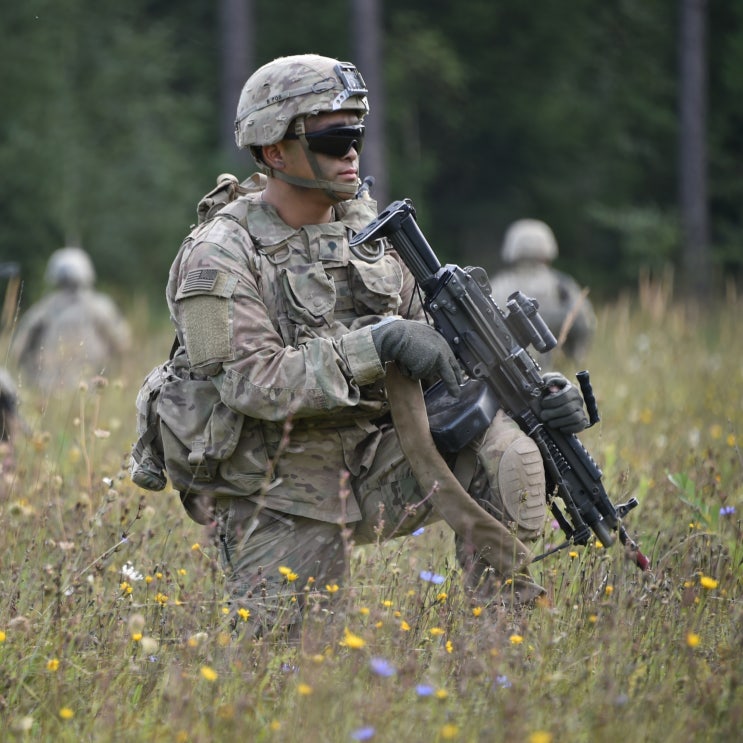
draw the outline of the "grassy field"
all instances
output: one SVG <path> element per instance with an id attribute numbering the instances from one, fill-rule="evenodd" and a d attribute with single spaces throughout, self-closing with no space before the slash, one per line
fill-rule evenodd
<path id="1" fill-rule="evenodd" d="M 353 552 L 352 581 L 345 587 L 313 585 L 308 576 L 296 576 L 297 591 L 308 591 L 311 605 L 299 648 L 232 635 L 227 622 L 222 575 L 208 534 L 184 515 L 175 492 L 142 492 L 129 481 L 126 464 L 134 427 L 133 401 L 143 375 L 170 347 L 169 331 L 146 331 L 143 312 L 133 313 L 144 340 L 120 376 L 41 406 L 24 390 L 22 410 L 27 429 L 18 441 L 16 473 L 4 473 L 0 489 L 0 740 L 69 741 L 446 741 L 533 743 L 628 741 L 740 741 L 743 729 L 743 643 L 741 511 L 743 507 L 743 461 L 739 447 L 743 417 L 743 356 L 739 324 L 743 303 L 732 297 L 721 311 L 698 312 L 669 303 L 661 292 L 646 288 L 639 301 L 623 301 L 601 311 L 598 339 L 587 361 L 603 421 L 581 437 L 603 469 L 607 490 L 616 504 L 636 495 L 640 503 L 625 524 L 651 560 L 652 572 L 641 574 L 617 546 L 567 549 L 535 566 L 536 577 L 548 588 L 549 601 L 523 615 L 469 603 L 463 595 L 448 528 L 435 524 L 417 536 Z M 560 540 L 548 525 L 545 543 Z M 576 369 L 563 362 L 560 369 L 571 376 Z"/>

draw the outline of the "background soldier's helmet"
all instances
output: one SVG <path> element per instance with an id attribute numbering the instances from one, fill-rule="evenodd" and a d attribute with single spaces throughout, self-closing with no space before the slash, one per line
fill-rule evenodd
<path id="1" fill-rule="evenodd" d="M 245 83 L 239 100 L 235 128 L 236 141 L 239 148 L 257 147 L 277 143 L 283 139 L 291 122 L 297 117 L 339 110 L 354 110 L 362 117 L 368 112 L 367 89 L 361 76 L 353 64 L 314 54 L 306 54 L 278 58 L 259 68 Z"/>
<path id="2" fill-rule="evenodd" d="M 79 247 L 65 247 L 54 252 L 48 262 L 45 275 L 46 282 L 54 288 L 87 288 L 92 286 L 95 280 L 95 273 L 93 265 L 87 253 Z"/>
<path id="3" fill-rule="evenodd" d="M 550 262 L 558 256 L 558 246 L 553 232 L 547 224 L 541 221 L 532 219 L 524 219 L 517 221 L 510 225 L 505 235 L 501 255 L 504 263 L 512 263 L 524 260 Z"/>

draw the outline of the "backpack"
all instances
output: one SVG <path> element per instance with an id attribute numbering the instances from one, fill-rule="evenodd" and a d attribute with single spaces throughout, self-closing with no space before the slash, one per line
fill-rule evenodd
<path id="1" fill-rule="evenodd" d="M 146 376 L 136 397 L 136 427 L 137 437 L 130 454 L 130 477 L 135 484 L 147 490 L 160 491 L 166 487 L 168 475 L 183 499 L 196 483 L 205 483 L 214 479 L 218 464 L 234 451 L 242 426 L 242 417 L 222 404 L 217 389 L 209 379 L 191 378 L 185 352 L 176 338 L 167 361 L 155 366 Z M 199 225 L 211 218 L 223 207 L 247 191 L 233 174 L 221 174 L 217 179 L 217 186 L 200 200 L 197 211 Z"/>

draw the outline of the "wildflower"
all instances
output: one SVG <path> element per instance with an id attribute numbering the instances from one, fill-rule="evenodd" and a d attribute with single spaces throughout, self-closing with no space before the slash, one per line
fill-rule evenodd
<path id="1" fill-rule="evenodd" d="M 230 608 L 227 606 L 221 608 L 221 610 L 224 615 L 226 615 L 230 613 Z"/>
<path id="2" fill-rule="evenodd" d="M 142 640 L 143 636 L 141 632 L 135 632 L 131 634 L 131 637 L 132 641 L 136 642 L 140 642 Z"/>
<path id="3" fill-rule="evenodd" d="M 445 700 L 448 696 L 448 692 L 444 688 L 436 690 L 435 695 L 437 699 L 441 700 Z"/>
<path id="4" fill-rule="evenodd" d="M 459 730 L 457 726 L 452 724 L 445 724 L 441 729 L 441 735 L 442 739 L 447 740 L 451 740 L 459 736 Z"/>
<path id="5" fill-rule="evenodd" d="M 424 527 L 419 527 L 419 528 L 412 532 L 412 536 L 416 537 L 421 535 L 424 533 L 425 529 Z"/>
<path id="6" fill-rule="evenodd" d="M 247 621 L 248 620 L 250 616 L 250 611 L 245 608 L 242 608 L 238 609 L 237 614 L 243 621 Z"/>
<path id="7" fill-rule="evenodd" d="M 168 596 L 160 592 L 158 592 L 155 596 L 155 601 L 160 604 L 163 605 L 167 604 L 168 600 Z"/>
<path id="8" fill-rule="evenodd" d="M 611 585 L 607 585 L 605 588 L 605 595 L 609 596 L 613 593 L 614 587 Z"/>
<path id="9" fill-rule="evenodd" d="M 512 634 L 509 639 L 512 645 L 517 645 L 522 643 L 524 638 L 521 635 L 517 634 Z"/>
<path id="10" fill-rule="evenodd" d="M 53 658 L 48 661 L 46 666 L 48 671 L 52 672 L 56 672 L 58 670 L 60 662 L 57 658 Z"/>
<path id="11" fill-rule="evenodd" d="M 734 434 L 728 434 L 727 439 L 726 437 L 726 442 L 729 447 L 735 447 L 737 442 L 736 437 Z"/>
<path id="12" fill-rule="evenodd" d="M 598 616 L 595 614 L 591 614 L 590 616 L 589 614 L 588 620 L 590 623 L 595 624 L 598 620 Z"/>
<path id="13" fill-rule="evenodd" d="M 134 567 L 131 562 L 127 562 L 122 568 L 121 571 L 122 574 L 127 580 L 136 582 L 141 581 L 144 577 L 142 573 L 138 572 Z"/>
<path id="14" fill-rule="evenodd" d="M 431 685 L 425 684 L 418 684 L 415 688 L 417 696 L 426 697 L 430 696 L 434 693 L 435 689 Z"/>
<path id="15" fill-rule="evenodd" d="M 365 726 L 354 731 L 351 735 L 351 739 L 358 741 L 366 741 L 371 739 L 375 734 L 375 728 L 371 726 Z"/>
<path id="16" fill-rule="evenodd" d="M 724 506 L 720 508 L 719 513 L 720 516 L 728 516 L 734 514 L 736 510 L 734 506 L 730 505 L 731 506 Z"/>
<path id="17" fill-rule="evenodd" d="M 442 592 L 437 595 L 436 600 L 440 603 L 442 603 L 446 601 L 448 597 L 448 593 Z"/>
<path id="18" fill-rule="evenodd" d="M 144 579 L 146 584 L 148 584 L 148 585 L 152 583 L 154 579 L 151 575 L 147 575 Z"/>
<path id="19" fill-rule="evenodd" d="M 124 581 L 120 584 L 120 589 L 124 595 L 129 595 L 132 593 L 133 589 L 131 585 L 128 582 Z"/>
<path id="20" fill-rule="evenodd" d="M 446 644 L 445 645 L 445 649 L 448 654 L 451 654 L 453 651 L 453 645 L 451 640 L 447 640 Z"/>
<path id="21" fill-rule="evenodd" d="M 278 569 L 280 574 L 284 576 L 285 579 L 289 582 L 293 582 L 298 578 L 298 574 L 294 572 L 288 567 L 284 566 L 280 566 Z"/>
<path id="22" fill-rule="evenodd" d="M 595 544 L 596 549 L 602 549 L 604 545 L 603 544 L 601 541 L 597 540 L 596 539 Z"/>
<path id="23" fill-rule="evenodd" d="M 188 572 L 184 569 L 182 568 L 178 570 L 178 574 L 182 576 L 185 576 L 187 573 Z"/>
<path id="24" fill-rule="evenodd" d="M 369 608 L 365 607 L 360 607 L 358 611 L 364 616 L 368 616 L 370 612 Z"/>
<path id="25" fill-rule="evenodd" d="M 313 692 L 313 688 L 309 684 L 303 683 L 299 683 L 297 689 L 298 693 L 302 696 L 310 696 Z"/>
<path id="26" fill-rule="evenodd" d="M 701 639 L 699 635 L 690 631 L 687 635 L 686 640 L 687 645 L 691 648 L 697 647 L 700 643 Z"/>
<path id="27" fill-rule="evenodd" d="M 4 643 L 6 640 L 6 635 L 5 631 L 1 630 L 0 631 L 0 643 Z"/>
<path id="28" fill-rule="evenodd" d="M 155 578 L 159 579 L 158 580 L 163 578 L 163 573 L 161 572 L 156 572 L 155 574 Z"/>
<path id="29" fill-rule="evenodd" d="M 478 606 L 472 609 L 472 612 L 475 617 L 479 617 L 483 611 L 482 607 Z"/>
<path id="30" fill-rule="evenodd" d="M 384 600 L 382 603 L 383 606 L 387 608 L 391 607 L 393 604 L 393 602 L 389 600 Z"/>
<path id="31" fill-rule="evenodd" d="M 209 666 L 201 666 L 200 673 L 203 678 L 210 682 L 216 681 L 218 677 L 218 673 L 214 669 Z"/>
<path id="32" fill-rule="evenodd" d="M 529 739 L 529 743 L 551 743 L 553 739 L 552 734 L 547 731 L 539 730 L 541 731 L 536 731 L 530 734 Z"/>
<path id="33" fill-rule="evenodd" d="M 717 580 L 713 578 L 708 576 L 702 575 L 700 578 L 700 584 L 703 588 L 708 589 L 713 589 L 717 588 L 718 584 Z"/>
<path id="34" fill-rule="evenodd" d="M 62 707 L 59 711 L 59 717 L 64 720 L 68 720 L 74 718 L 74 711 L 68 707 Z"/>
<path id="35" fill-rule="evenodd" d="M 328 593 L 333 594 L 335 593 L 339 590 L 339 586 L 336 584 L 329 584 L 325 587 L 328 592 Z"/>
<path id="36" fill-rule="evenodd" d="M 351 649 L 361 649 L 366 645 L 366 641 L 361 637 L 353 633 L 347 628 L 345 628 L 344 635 L 344 639 L 339 643 L 342 645 Z"/>
<path id="37" fill-rule="evenodd" d="M 445 581 L 445 577 L 441 575 L 428 571 L 420 571 L 420 578 L 425 581 L 430 582 L 436 585 L 440 585 Z"/>
<path id="38" fill-rule="evenodd" d="M 273 720 L 270 724 L 269 726 L 271 730 L 275 732 L 281 729 L 281 722 L 277 720 Z"/>
<path id="39" fill-rule="evenodd" d="M 573 559 L 577 558 L 578 556 L 578 552 L 574 550 L 568 553 L 570 558 Z"/>
<path id="40" fill-rule="evenodd" d="M 410 625 L 404 620 L 400 623 L 400 627 L 401 631 L 410 631 L 411 629 Z"/>
<path id="41" fill-rule="evenodd" d="M 429 629 L 431 635 L 435 637 L 443 635 L 446 632 L 442 628 L 436 627 Z"/>
<path id="42" fill-rule="evenodd" d="M 191 546 L 191 550 L 195 551 L 199 551 L 201 549 L 201 545 L 197 542 Z"/>
<path id="43" fill-rule="evenodd" d="M 512 684 L 506 675 L 496 675 L 494 682 L 494 685 L 503 688 L 511 688 Z"/>
<path id="44" fill-rule="evenodd" d="M 369 663 L 371 671 L 377 675 L 383 677 L 390 677 L 396 675 L 396 669 L 390 662 L 380 657 L 372 657 Z"/>

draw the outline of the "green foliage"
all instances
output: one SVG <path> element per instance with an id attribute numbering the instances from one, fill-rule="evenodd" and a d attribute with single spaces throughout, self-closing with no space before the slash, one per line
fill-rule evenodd
<path id="1" fill-rule="evenodd" d="M 170 330 L 144 330 L 156 324 L 140 307 L 135 326 L 141 342 L 119 378 L 92 384 L 44 403 L 23 389 L 21 410 L 26 424 L 15 445 L 15 468 L 0 472 L 0 516 L 4 532 L 0 591 L 0 738 L 44 741 L 227 740 L 332 742 L 365 739 L 384 741 L 601 741 L 621 737 L 637 740 L 734 740 L 740 731 L 743 567 L 743 460 L 738 449 L 743 422 L 743 380 L 738 353 L 740 302 L 730 302 L 720 314 L 697 315 L 688 307 L 670 305 L 648 289 L 639 307 L 625 300 L 602 309 L 598 337 L 588 359 L 602 422 L 580 435 L 604 471 L 605 488 L 616 503 L 635 495 L 641 502 L 624 524 L 651 559 L 652 571 L 642 575 L 617 546 L 606 549 L 594 544 L 560 552 L 534 566 L 537 579 L 547 588 L 549 601 L 522 614 L 473 602 L 464 594 L 449 529 L 437 523 L 420 535 L 353 551 L 350 582 L 341 587 L 315 585 L 307 575 L 296 579 L 310 606 L 300 644 L 289 646 L 277 637 L 258 641 L 230 629 L 215 535 L 187 519 L 175 492 L 145 493 L 132 486 L 125 469 L 134 426 L 133 402 L 140 380 L 170 346 Z M 562 538 L 550 525 L 540 548 Z M 565 358 L 557 358 L 563 372 L 572 377 Z"/>

